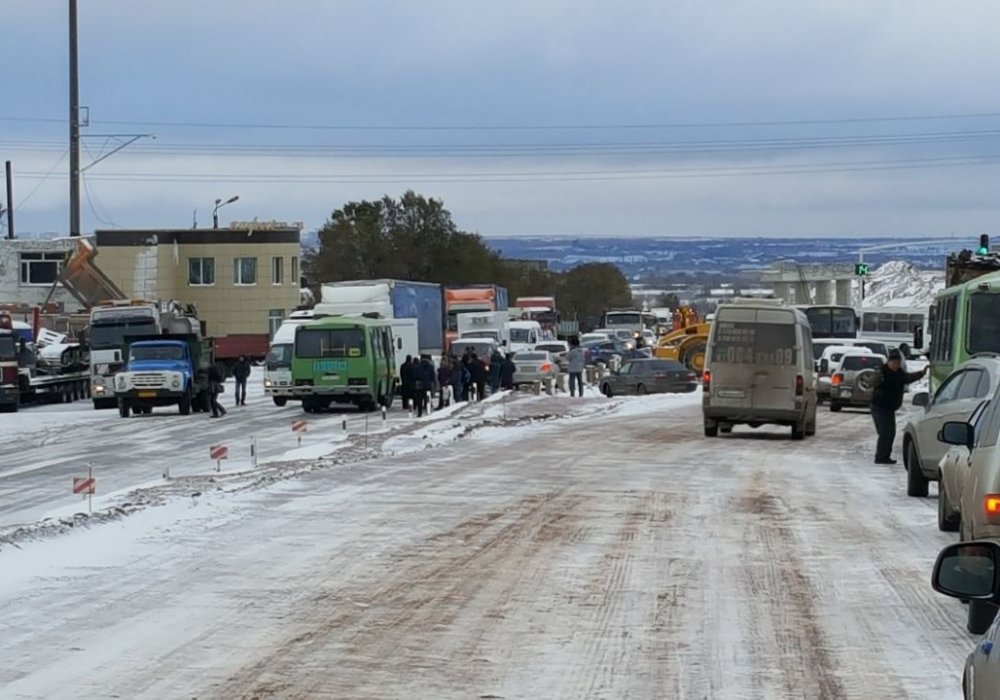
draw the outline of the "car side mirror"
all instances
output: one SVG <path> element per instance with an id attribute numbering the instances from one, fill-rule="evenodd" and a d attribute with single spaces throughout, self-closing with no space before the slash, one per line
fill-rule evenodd
<path id="1" fill-rule="evenodd" d="M 974 445 L 974 429 L 972 425 L 965 422 L 953 421 L 945 422 L 938 435 L 938 440 L 944 443 L 961 446 L 965 446 L 971 450 Z"/>
<path id="2" fill-rule="evenodd" d="M 946 596 L 968 600 L 996 601 L 998 596 L 998 564 L 1000 564 L 1000 544 L 991 541 L 975 540 L 957 543 L 947 546 L 939 553 L 933 569 L 932 584 L 934 590 Z"/>
<path id="3" fill-rule="evenodd" d="M 913 397 L 912 404 L 917 407 L 926 407 L 930 405 L 930 398 L 928 392 L 919 392 Z"/>
<path id="4" fill-rule="evenodd" d="M 829 373 L 829 360 L 823 358 L 820 362 L 820 367 L 819 371 L 822 373 Z"/>

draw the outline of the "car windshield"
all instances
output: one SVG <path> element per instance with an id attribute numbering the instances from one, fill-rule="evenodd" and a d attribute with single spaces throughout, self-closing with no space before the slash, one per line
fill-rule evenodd
<path id="1" fill-rule="evenodd" d="M 870 349 L 873 354 L 888 355 L 888 348 L 884 343 L 872 342 L 859 342 L 855 344 L 855 347 Z"/>
<path id="2" fill-rule="evenodd" d="M 640 313 L 608 313 L 605 318 L 605 325 L 609 327 L 626 325 L 633 326 L 641 325 L 642 319 Z"/>
<path id="3" fill-rule="evenodd" d="M 968 352 L 972 354 L 988 352 L 996 353 L 1000 351 L 1000 294 L 994 293 L 978 293 L 971 296 L 969 300 L 968 345 Z"/>
<path id="4" fill-rule="evenodd" d="M 290 367 L 293 354 L 293 344 L 279 344 L 271 346 L 266 357 L 266 365 L 268 370 L 280 368 Z"/>
<path id="5" fill-rule="evenodd" d="M 544 350 L 550 352 L 560 353 L 566 351 L 566 347 L 559 344 L 536 344 L 536 349 L 540 350 Z"/>
<path id="6" fill-rule="evenodd" d="M 160 346 L 133 346 L 130 348 L 129 361 L 157 360 L 169 361 L 178 360 L 183 360 L 185 356 L 184 347 L 176 345 L 164 345 Z"/>
<path id="7" fill-rule="evenodd" d="M 493 343 L 477 342 L 470 342 L 460 341 L 456 343 L 458 352 L 463 353 L 474 353 L 479 357 L 489 357 L 492 353 L 495 346 Z"/>
<path id="8" fill-rule="evenodd" d="M 513 328 L 510 330 L 511 342 L 526 343 L 530 341 L 530 330 L 525 328 Z"/>
<path id="9" fill-rule="evenodd" d="M 365 353 L 365 334 L 363 328 L 309 329 L 301 328 L 296 335 L 295 353 L 298 357 L 307 358 L 329 358 L 362 357 Z"/>
<path id="10" fill-rule="evenodd" d="M 465 337 L 476 338 L 497 338 L 497 331 L 492 331 L 484 330 L 482 331 L 472 331 L 467 333 Z"/>
<path id="11" fill-rule="evenodd" d="M 659 372 L 673 372 L 680 371 L 689 372 L 690 370 L 682 364 L 678 362 L 669 360 L 652 360 L 645 363 L 637 363 L 637 366 L 642 365 L 648 366 L 652 371 Z"/>
<path id="12" fill-rule="evenodd" d="M 882 357 L 871 355 L 851 355 L 844 358 L 840 369 L 850 371 L 857 371 L 867 369 L 878 368 L 882 366 L 883 362 Z"/>
<path id="13" fill-rule="evenodd" d="M 547 355 L 544 353 L 517 353 L 514 358 L 515 362 L 519 361 L 530 362 L 541 362 L 547 360 Z"/>

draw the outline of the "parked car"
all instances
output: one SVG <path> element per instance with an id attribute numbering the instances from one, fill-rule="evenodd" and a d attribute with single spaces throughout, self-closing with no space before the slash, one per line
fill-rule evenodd
<path id="1" fill-rule="evenodd" d="M 515 388 L 525 384 L 533 384 L 537 382 L 542 382 L 548 379 L 553 381 L 553 386 L 557 386 L 559 379 L 559 369 L 554 357 L 548 352 L 530 351 L 516 353 L 513 358 L 516 368 L 513 380 Z"/>
<path id="2" fill-rule="evenodd" d="M 643 395 L 649 393 L 692 393 L 698 388 L 698 375 L 677 361 L 658 359 L 640 359 L 625 362 L 619 370 L 603 378 L 600 387 L 602 393 L 608 397 L 627 394 Z"/>
<path id="3" fill-rule="evenodd" d="M 940 385 L 932 399 L 926 391 L 914 394 L 913 405 L 924 408 L 923 412 L 911 418 L 904 427 L 902 442 L 903 456 L 907 474 L 907 494 L 916 497 L 925 497 L 928 493 L 928 481 L 938 481 L 940 474 L 940 463 L 948 448 L 946 444 L 938 440 L 939 433 L 946 422 L 966 422 L 982 401 L 994 395 L 1000 382 L 1000 357 L 975 357 L 958 366 Z"/>
<path id="4" fill-rule="evenodd" d="M 984 615 L 983 620 L 994 617 L 1000 600 L 1000 577 L 996 576 L 1000 568 L 1000 543 L 990 540 L 974 540 L 949 545 L 940 552 L 934 566 L 932 576 L 932 586 L 938 593 L 969 602 L 970 614 L 974 608 L 992 611 L 994 615 Z M 962 683 L 963 695 L 966 700 L 993 700 L 1000 697 L 1000 666 L 997 662 L 997 655 L 991 653 L 1000 642 L 1000 625 L 992 618 L 984 627 L 968 631 L 984 635 L 982 639 L 976 641 L 965 661 Z"/>
<path id="5" fill-rule="evenodd" d="M 569 349 L 569 345 L 566 341 L 554 340 L 547 340 L 537 344 L 534 350 L 548 352 L 552 354 L 561 372 L 566 372 L 567 363 L 566 358 Z"/>
<path id="6" fill-rule="evenodd" d="M 951 445 L 939 464 L 940 476 L 938 491 L 938 526 L 941 531 L 958 531 L 960 527 L 963 495 L 968 487 L 970 498 L 975 490 L 971 476 L 971 450 L 965 445 Z M 985 399 L 973 412 L 968 421 L 973 427 L 977 443 L 984 423 L 982 417 L 991 401 Z M 974 509 L 979 498 L 971 498 L 970 507 Z"/>
<path id="7" fill-rule="evenodd" d="M 587 364 L 609 366 L 616 357 L 622 361 L 649 358 L 652 351 L 648 348 L 635 349 L 634 343 L 617 340 L 608 340 L 602 342 L 594 343 L 584 347 Z"/>
<path id="8" fill-rule="evenodd" d="M 870 407 L 874 389 L 872 381 L 886 361 L 886 356 L 872 354 L 865 350 L 853 349 L 845 353 L 830 378 L 830 410 L 837 413 L 844 407 Z"/>

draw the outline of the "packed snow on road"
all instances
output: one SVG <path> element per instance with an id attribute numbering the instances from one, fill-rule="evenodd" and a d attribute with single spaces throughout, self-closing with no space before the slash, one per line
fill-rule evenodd
<path id="1" fill-rule="evenodd" d="M 816 438 L 791 442 L 786 430 L 742 428 L 712 441 L 703 436 L 698 394 L 624 399 L 504 396 L 415 419 L 396 408 L 383 423 L 380 414 L 310 415 L 305 433 L 293 433 L 291 424 L 305 415 L 296 407 L 275 408 L 259 394 L 221 420 L 156 413 L 127 419 L 73 405 L 33 409 L 3 420 L 6 447 L 0 473 L 0 696 L 7 698 L 929 698 L 959 698 L 961 665 L 972 645 L 961 604 L 934 594 L 928 582 L 934 557 L 951 538 L 936 530 L 935 499 L 906 498 L 902 468 L 872 464 L 873 427 L 866 413 L 821 414 Z M 90 468 L 98 481 L 92 516 L 70 485 Z M 230 448 L 220 472 L 208 449 L 222 443 Z"/>

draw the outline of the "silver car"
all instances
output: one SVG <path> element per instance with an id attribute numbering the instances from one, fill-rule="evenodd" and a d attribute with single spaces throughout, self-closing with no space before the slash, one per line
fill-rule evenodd
<path id="1" fill-rule="evenodd" d="M 961 542 L 945 547 L 939 554 L 932 573 L 932 586 L 938 593 L 969 602 L 970 620 L 973 608 L 979 608 L 995 611 L 1000 601 L 1000 577 L 996 576 L 1000 568 L 1000 544 L 991 540 Z M 1000 642 L 1000 623 L 993 620 L 980 629 L 969 631 L 985 635 L 976 642 L 966 659 L 962 682 L 963 695 L 966 700 L 993 700 L 1000 697 L 1000 666 L 997 662 L 997 656 L 991 653 Z"/>
<path id="2" fill-rule="evenodd" d="M 569 350 L 569 345 L 566 341 L 556 340 L 546 340 L 535 345 L 535 351 L 543 351 L 551 353 L 559 367 L 560 371 L 566 372 L 567 363 L 566 356 Z"/>
<path id="3" fill-rule="evenodd" d="M 928 482 L 940 480 L 940 464 L 949 446 L 937 439 L 944 423 L 952 421 L 966 422 L 979 405 L 994 394 L 1000 381 L 1000 358 L 990 357 L 977 357 L 959 365 L 939 386 L 933 397 L 926 392 L 916 393 L 913 398 L 913 405 L 924 408 L 922 412 L 908 421 L 904 429 L 902 443 L 904 462 L 907 472 L 907 492 L 909 496 L 924 497 L 928 495 Z"/>
<path id="4" fill-rule="evenodd" d="M 831 412 L 837 412 L 846 407 L 870 407 L 873 394 L 872 381 L 886 361 L 885 356 L 872 354 L 866 350 L 851 350 L 843 355 L 839 364 L 830 377 L 830 392 L 829 396 Z"/>
<path id="5" fill-rule="evenodd" d="M 513 379 L 515 387 L 527 384 L 543 383 L 547 380 L 551 380 L 554 386 L 558 386 L 559 376 L 559 367 L 551 353 L 542 351 L 525 351 L 514 355 L 513 360 L 516 369 Z"/>
<path id="6" fill-rule="evenodd" d="M 969 499 L 970 517 L 974 519 L 975 504 L 979 499 L 974 496 L 976 480 L 972 476 L 972 453 L 967 445 L 951 445 L 939 464 L 940 478 L 938 489 L 938 526 L 940 531 L 959 531 L 967 487 Z M 990 404 L 990 400 L 984 400 L 974 411 L 968 421 L 974 428 L 974 440 L 977 444 L 985 421 L 981 420 Z"/>

